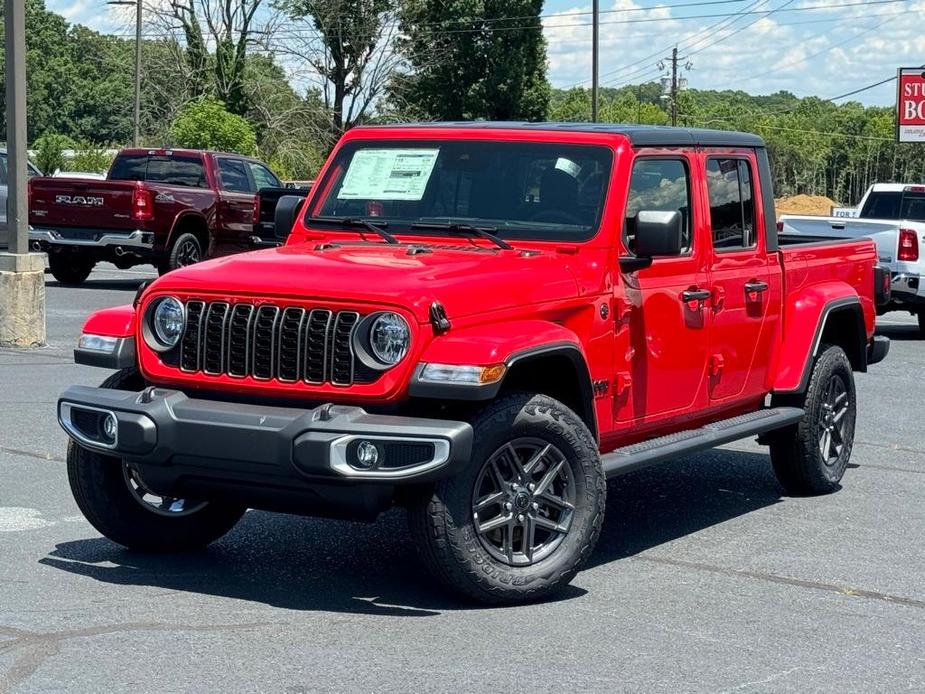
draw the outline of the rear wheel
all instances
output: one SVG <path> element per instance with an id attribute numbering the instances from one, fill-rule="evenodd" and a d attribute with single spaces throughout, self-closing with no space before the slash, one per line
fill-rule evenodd
<path id="1" fill-rule="evenodd" d="M 203 258 L 203 248 L 198 238 L 193 233 L 182 233 L 175 239 L 167 256 L 158 266 L 159 274 L 164 274 L 173 270 L 200 262 Z"/>
<path id="2" fill-rule="evenodd" d="M 409 513 L 412 532 L 425 563 L 437 578 L 453 590 L 484 603 L 515 603 L 546 598 L 567 585 L 590 555 L 599 535 L 604 513 L 606 490 L 597 447 L 585 423 L 565 405 L 548 397 L 515 394 L 487 406 L 474 421 L 475 441 L 470 465 L 456 475 L 438 483 L 429 496 L 418 500 Z"/>
<path id="3" fill-rule="evenodd" d="M 814 364 L 808 387 L 800 402 L 790 402 L 804 408 L 804 416 L 798 423 L 774 434 L 770 441 L 771 460 L 777 478 L 788 494 L 799 496 L 830 493 L 837 490 L 848 464 L 853 446 L 856 412 L 855 387 L 851 365 L 844 351 L 839 346 L 823 346 Z"/>
<path id="4" fill-rule="evenodd" d="M 184 551 L 203 547 L 216 540 L 232 529 L 246 510 L 238 505 L 160 495 L 145 485 L 141 470 L 116 457 L 107 456 L 82 448 L 71 441 L 68 448 L 67 465 L 70 486 L 79 508 L 90 523 L 106 537 L 129 548 L 153 551 Z M 141 390 L 145 385 L 136 370 L 128 369 L 116 373 L 101 385 L 106 388 Z"/>
<path id="5" fill-rule="evenodd" d="M 95 265 L 94 261 L 79 253 L 62 252 L 58 253 L 51 252 L 48 256 L 49 267 L 54 278 L 62 285 L 73 286 L 82 284 L 89 276 Z"/>

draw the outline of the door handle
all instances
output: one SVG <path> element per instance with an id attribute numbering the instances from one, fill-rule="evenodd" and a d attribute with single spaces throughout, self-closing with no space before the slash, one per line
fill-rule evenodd
<path id="1" fill-rule="evenodd" d="M 756 280 L 751 280 L 744 285 L 746 293 L 759 293 L 768 290 L 769 286 L 767 282 Z"/>
<path id="2" fill-rule="evenodd" d="M 681 300 L 686 303 L 690 303 L 697 302 L 702 303 L 711 298 L 713 293 L 707 289 L 689 289 L 681 292 Z"/>

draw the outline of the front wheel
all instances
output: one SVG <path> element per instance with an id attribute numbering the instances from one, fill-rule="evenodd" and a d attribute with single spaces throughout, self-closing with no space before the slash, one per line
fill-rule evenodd
<path id="1" fill-rule="evenodd" d="M 70 440 L 67 455 L 67 469 L 71 490 L 81 512 L 100 533 L 117 543 L 130 548 L 151 551 L 184 551 L 204 547 L 227 533 L 243 515 L 245 509 L 237 505 L 159 495 L 148 488 L 139 469 L 118 458 L 107 456 L 85 449 Z M 101 387 L 118 389 L 139 390 L 145 386 L 136 370 L 126 369 L 115 374 L 104 382 Z"/>
<path id="2" fill-rule="evenodd" d="M 480 602 L 499 604 L 524 602 L 545 598 L 566 586 L 589 557 L 598 538 L 604 514 L 606 487 L 596 444 L 584 421 L 562 403 L 542 395 L 514 394 L 487 406 L 473 421 L 475 443 L 469 466 L 453 477 L 440 481 L 430 495 L 417 501 L 410 509 L 410 528 L 426 565 L 440 581 L 459 593 Z"/>
<path id="3" fill-rule="evenodd" d="M 824 494 L 836 491 L 847 467 L 853 446 L 856 415 L 856 398 L 852 367 L 845 353 L 840 347 L 823 345 L 813 367 L 808 386 L 801 402 L 793 403 L 803 407 L 804 415 L 798 423 L 775 433 L 770 440 L 770 455 L 776 477 L 787 493 L 796 496 Z"/>

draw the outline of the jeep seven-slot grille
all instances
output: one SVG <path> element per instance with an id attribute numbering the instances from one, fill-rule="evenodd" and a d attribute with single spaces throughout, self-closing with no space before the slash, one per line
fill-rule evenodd
<path id="1" fill-rule="evenodd" d="M 302 381 L 318 385 L 329 382 L 335 385 L 348 385 L 375 380 L 376 375 L 357 364 L 352 345 L 353 334 L 361 315 L 354 311 L 335 311 L 319 308 L 282 307 L 266 304 L 255 306 L 247 303 L 207 302 L 192 300 L 186 303 L 186 326 L 180 345 L 179 364 L 181 370 L 192 373 L 201 372 L 211 375 L 225 374 L 240 378 L 249 376 L 259 380 L 274 380 L 291 383 Z"/>

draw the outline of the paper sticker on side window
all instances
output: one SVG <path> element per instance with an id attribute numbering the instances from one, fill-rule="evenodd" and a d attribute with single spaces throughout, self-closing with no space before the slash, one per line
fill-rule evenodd
<path id="1" fill-rule="evenodd" d="M 420 201 L 423 196 L 439 153 L 439 149 L 361 149 L 354 153 L 337 196 L 338 199 L 393 200 Z"/>

